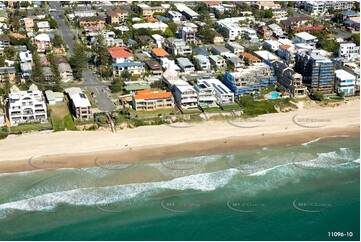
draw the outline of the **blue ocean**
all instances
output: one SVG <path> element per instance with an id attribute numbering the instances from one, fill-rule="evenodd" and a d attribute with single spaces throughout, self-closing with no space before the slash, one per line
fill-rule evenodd
<path id="1" fill-rule="evenodd" d="M 165 158 L 159 161 L 146 161 L 122 167 L 101 167 L 74 169 L 42 170 L 27 172 L 0 174 L 0 240 L 290 240 L 360 240 L 360 147 L 359 136 L 340 135 L 313 140 L 302 144 L 252 149 L 238 153 L 191 157 Z"/>

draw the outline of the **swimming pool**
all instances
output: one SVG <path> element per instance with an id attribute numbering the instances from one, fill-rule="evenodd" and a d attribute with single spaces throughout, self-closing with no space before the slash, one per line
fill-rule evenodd
<path id="1" fill-rule="evenodd" d="M 268 94 L 265 96 L 265 98 L 270 99 L 275 99 L 279 98 L 280 94 L 281 93 L 276 92 L 272 92 Z"/>

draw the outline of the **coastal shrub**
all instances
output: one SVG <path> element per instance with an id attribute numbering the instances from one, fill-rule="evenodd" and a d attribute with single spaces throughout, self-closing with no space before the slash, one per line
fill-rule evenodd
<path id="1" fill-rule="evenodd" d="M 52 121 L 54 131 L 62 131 L 64 130 L 64 126 L 63 121 L 61 118 L 56 116 L 56 117 L 53 118 Z"/>
<path id="2" fill-rule="evenodd" d="M 3 139 L 5 139 L 8 135 L 8 133 L 6 132 L 2 132 L 1 130 L 0 135 L 0 140 Z"/>
<path id="3" fill-rule="evenodd" d="M 64 118 L 63 120 L 64 124 L 64 127 L 68 130 L 76 130 L 76 126 L 72 118 L 71 114 L 67 114 Z"/>

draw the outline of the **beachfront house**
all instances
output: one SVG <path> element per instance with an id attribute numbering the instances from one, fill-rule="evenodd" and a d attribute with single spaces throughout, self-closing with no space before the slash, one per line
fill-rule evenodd
<path id="1" fill-rule="evenodd" d="M 350 73 L 342 69 L 338 70 L 335 70 L 335 88 L 337 93 L 341 93 L 341 92 L 346 96 L 351 96 L 355 95 L 355 89 L 356 77 Z"/>
<path id="2" fill-rule="evenodd" d="M 15 85 L 11 87 L 8 100 L 7 101 L 7 116 L 9 119 L 11 126 L 15 126 L 22 123 L 30 123 L 39 122 L 44 123 L 48 122 L 47 119 L 47 108 L 45 103 L 45 99 L 42 92 L 38 88 L 35 84 L 32 84 L 27 91 L 22 91 Z"/>
<path id="3" fill-rule="evenodd" d="M 217 104 L 226 104 L 233 103 L 234 101 L 234 96 L 233 92 L 229 89 L 221 82 L 213 77 L 209 76 L 204 76 L 197 79 L 197 83 L 193 86 L 196 91 L 198 96 L 198 104 L 201 106 L 217 106 Z"/>
<path id="4" fill-rule="evenodd" d="M 142 90 L 136 91 L 135 95 L 132 96 L 132 105 L 134 110 L 154 110 L 162 108 L 172 108 L 174 105 L 174 101 L 173 96 L 171 92 L 166 92 L 152 91 L 148 89 L 149 90 Z"/>
<path id="5" fill-rule="evenodd" d="M 296 72 L 285 64 L 285 63 L 278 61 L 274 61 L 272 64 L 273 67 L 277 78 L 277 82 L 283 86 L 290 93 L 292 97 L 298 98 L 302 98 L 307 96 L 307 87 L 304 86 L 302 82 L 302 75 Z"/>
<path id="6" fill-rule="evenodd" d="M 84 120 L 89 120 L 92 116 L 92 110 L 90 102 L 86 95 L 82 92 L 80 88 L 76 87 L 72 87 L 70 88 L 66 88 L 65 91 L 67 94 L 69 98 L 70 111 L 75 119 Z"/>

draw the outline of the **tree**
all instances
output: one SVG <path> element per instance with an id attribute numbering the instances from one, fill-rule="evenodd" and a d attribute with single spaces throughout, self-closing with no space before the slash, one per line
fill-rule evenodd
<path id="1" fill-rule="evenodd" d="M 166 38 L 173 37 L 174 37 L 174 33 L 169 29 L 171 28 L 167 28 L 164 32 L 163 34 Z"/>
<path id="2" fill-rule="evenodd" d="M 53 75 L 53 82 L 51 88 L 54 91 L 62 91 L 61 82 L 61 75 L 60 75 L 58 63 L 56 61 L 54 56 L 53 55 L 49 55 L 50 65 Z"/>
<path id="3" fill-rule="evenodd" d="M 87 64 L 87 57 L 84 48 L 81 44 L 77 43 L 76 44 L 74 48 L 74 52 L 70 59 L 70 65 L 72 66 L 74 78 L 80 80 L 82 77 L 82 73 L 85 68 L 86 68 Z"/>
<path id="4" fill-rule="evenodd" d="M 34 83 L 39 86 L 40 89 L 44 90 L 45 86 L 45 79 L 43 70 L 43 66 L 41 64 L 39 55 L 35 52 L 33 54 L 33 67 L 31 73 L 30 80 Z"/>
<path id="5" fill-rule="evenodd" d="M 4 85 L 3 84 L 4 88 L 3 88 L 6 95 L 9 94 L 10 90 L 10 85 L 11 87 L 9 78 L 9 74 L 6 70 L 6 75 L 5 73 L 3 81 Z"/>
<path id="6" fill-rule="evenodd" d="M 264 14 L 264 18 L 272 18 L 273 16 L 273 14 L 272 9 L 269 9 L 265 11 Z"/>
<path id="7" fill-rule="evenodd" d="M 110 64 L 110 60 L 109 55 L 107 49 L 105 45 L 105 39 L 103 35 L 99 34 L 97 37 L 96 45 L 95 47 L 95 51 L 97 55 L 97 58 L 99 65 L 106 66 Z"/>
<path id="8" fill-rule="evenodd" d="M 122 79 L 120 78 L 116 78 L 116 80 L 115 78 L 111 84 L 110 89 L 112 93 L 114 93 L 121 92 L 123 89 L 124 83 Z"/>
<path id="9" fill-rule="evenodd" d="M 178 28 L 177 24 L 173 23 L 175 22 L 171 22 L 168 24 L 168 28 L 173 32 L 174 36 L 175 36 L 178 30 Z"/>
<path id="10" fill-rule="evenodd" d="M 56 33 L 52 41 L 54 47 L 61 47 L 63 43 L 63 40 L 61 36 L 57 34 Z"/>
<path id="11" fill-rule="evenodd" d="M 159 81 L 156 81 L 150 84 L 150 86 L 151 88 L 164 89 L 164 86 L 162 81 L 161 80 L 157 80 Z"/>

